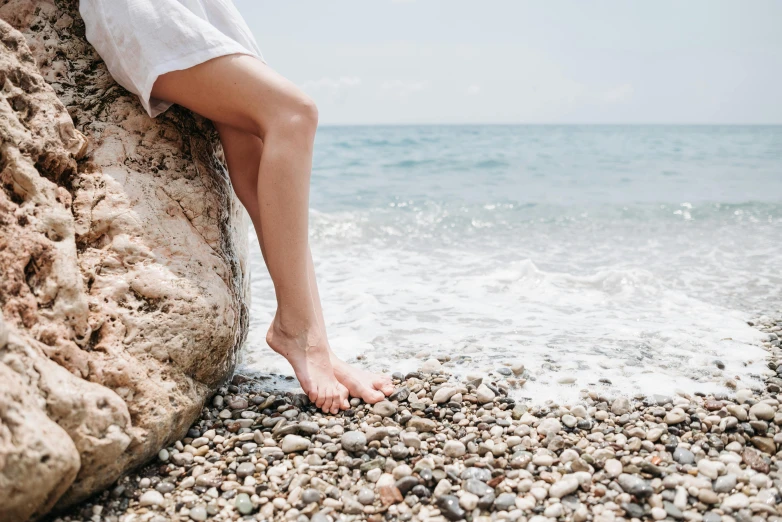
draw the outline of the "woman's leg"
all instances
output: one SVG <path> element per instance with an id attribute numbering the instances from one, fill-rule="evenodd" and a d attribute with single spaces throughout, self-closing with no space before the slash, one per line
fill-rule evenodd
<path id="1" fill-rule="evenodd" d="M 232 183 L 237 195 L 249 213 L 257 232 L 262 252 L 265 258 L 265 247 L 261 230 L 256 188 L 263 143 L 259 137 L 217 122 L 216 127 L 221 137 Z M 352 367 L 338 358 L 329 347 L 332 365 L 337 379 L 348 388 L 351 396 L 359 397 L 369 403 L 377 403 L 393 391 L 393 386 L 388 376 L 371 373 L 359 368 Z M 325 323 L 316 281 L 314 267 L 310 252 L 308 262 L 309 285 L 313 298 L 313 303 L 323 336 L 327 339 Z"/>
<path id="2" fill-rule="evenodd" d="M 304 390 L 320 409 L 334 413 L 349 406 L 347 399 L 348 391 L 336 378 L 331 362 L 327 341 L 321 331 L 309 284 L 308 206 L 312 151 L 317 121 L 317 112 L 313 103 L 297 87 L 254 57 L 234 55 L 215 59 L 185 70 L 171 72 L 159 77 L 151 93 L 154 97 L 184 106 L 213 121 L 253 134 L 264 141 L 257 181 L 258 218 L 263 241 L 267 266 L 274 284 L 278 307 L 274 320 L 267 335 L 268 344 L 290 362 Z"/>

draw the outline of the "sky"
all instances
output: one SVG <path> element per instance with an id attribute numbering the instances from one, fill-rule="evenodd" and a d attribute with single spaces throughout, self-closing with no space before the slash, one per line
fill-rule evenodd
<path id="1" fill-rule="evenodd" d="M 321 124 L 595 123 L 782 124 L 782 0 L 727 1 L 723 0 L 652 1 L 504 0 L 233 0 L 255 36 L 269 65 L 298 85 L 318 103 Z"/>

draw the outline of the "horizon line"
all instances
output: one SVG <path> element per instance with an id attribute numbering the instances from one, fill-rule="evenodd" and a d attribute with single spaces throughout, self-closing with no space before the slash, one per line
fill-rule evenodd
<path id="1" fill-rule="evenodd" d="M 739 127 L 782 127 L 782 122 L 774 123 L 676 123 L 634 122 L 612 123 L 566 122 L 559 123 L 547 122 L 403 122 L 343 123 L 328 122 L 319 123 L 319 127 L 347 127 L 396 126 L 400 127 L 409 126 L 683 126 L 721 126 L 728 127 L 732 126 Z"/>

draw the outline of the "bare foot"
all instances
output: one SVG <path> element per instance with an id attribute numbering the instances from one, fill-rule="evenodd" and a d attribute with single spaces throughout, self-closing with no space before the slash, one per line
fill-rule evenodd
<path id="1" fill-rule="evenodd" d="M 272 349 L 286 358 L 291 365 L 304 391 L 313 403 L 324 412 L 334 414 L 338 413 L 340 409 L 345 410 L 349 408 L 348 395 L 348 389 L 338 381 L 331 363 L 330 352 L 326 340 L 318 334 L 318 327 L 297 335 L 290 335 L 280 324 L 277 316 L 268 330 L 266 341 Z"/>
<path id="2" fill-rule="evenodd" d="M 369 404 L 374 404 L 381 401 L 387 396 L 394 392 L 394 387 L 389 376 L 381 374 L 372 373 L 360 368 L 350 365 L 336 357 L 332 351 L 331 358 L 332 366 L 337 379 L 348 389 L 351 396 L 360 398 Z"/>

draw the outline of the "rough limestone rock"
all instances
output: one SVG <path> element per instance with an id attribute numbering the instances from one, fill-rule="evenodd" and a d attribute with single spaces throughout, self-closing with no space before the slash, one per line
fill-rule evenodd
<path id="1" fill-rule="evenodd" d="M 99 57 L 85 39 L 75 0 L 0 0 L 0 326 L 0 520 L 7 522 L 35 518 L 78 501 L 115 481 L 121 474 L 151 458 L 164 445 L 183 436 L 212 389 L 230 375 L 248 324 L 247 216 L 232 193 L 213 126 L 177 108 L 152 121 L 135 98 L 113 81 Z"/>

